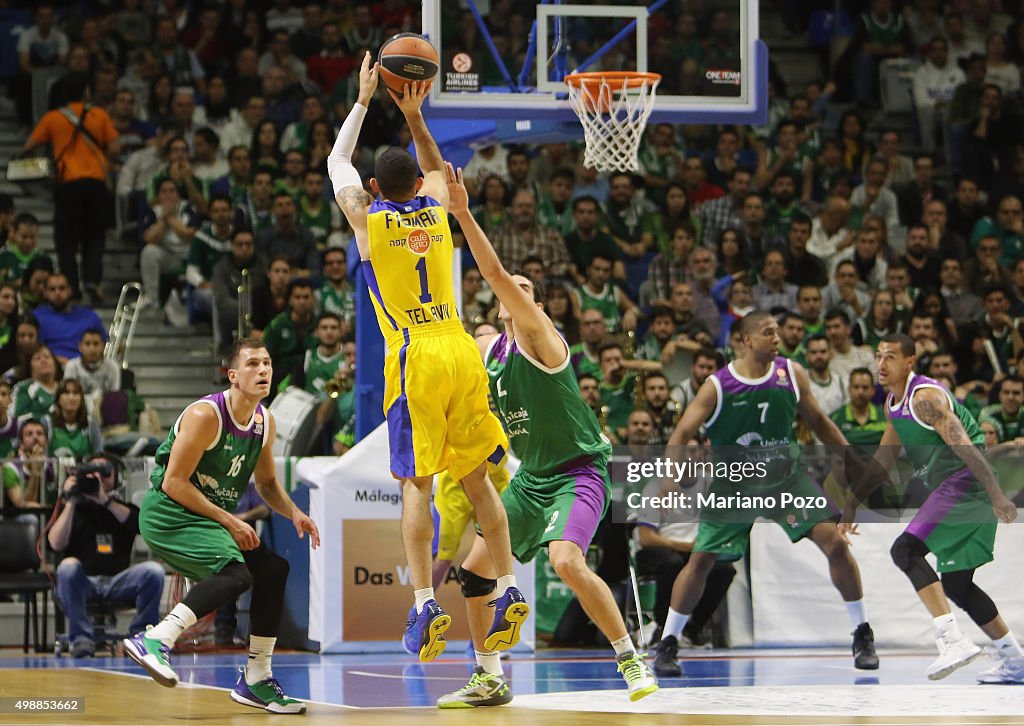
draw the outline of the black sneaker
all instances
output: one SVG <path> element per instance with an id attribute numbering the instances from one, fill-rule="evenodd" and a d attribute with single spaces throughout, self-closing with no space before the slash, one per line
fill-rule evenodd
<path id="1" fill-rule="evenodd" d="M 853 633 L 852 651 L 854 658 L 855 669 L 866 670 L 877 670 L 879 666 L 879 660 L 875 650 L 873 631 L 868 623 L 861 623 Z"/>
<path id="2" fill-rule="evenodd" d="M 678 642 L 676 637 L 672 636 L 665 636 L 657 645 L 655 649 L 655 657 L 653 669 L 656 675 L 660 677 L 680 677 L 682 674 L 678 661 Z"/>

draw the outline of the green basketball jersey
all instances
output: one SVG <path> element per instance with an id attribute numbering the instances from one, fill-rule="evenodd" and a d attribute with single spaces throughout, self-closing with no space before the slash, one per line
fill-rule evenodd
<path id="1" fill-rule="evenodd" d="M 216 392 L 190 405 L 213 405 L 220 421 L 218 438 L 211 448 L 204 452 L 189 480 L 213 503 L 228 512 L 233 512 L 238 501 L 245 491 L 259 458 L 265 441 L 267 425 L 267 414 L 262 405 L 258 404 L 250 422 L 243 428 L 234 421 L 228 405 L 228 392 Z M 155 489 L 161 487 L 172 447 L 177 435 L 181 420 L 181 416 L 158 449 L 155 457 L 156 466 L 151 475 L 151 481 Z"/>
<path id="2" fill-rule="evenodd" d="M 55 395 L 33 379 L 29 378 L 16 384 L 12 392 L 16 416 L 23 421 L 28 418 L 42 419 L 49 414 L 55 402 Z"/>
<path id="3" fill-rule="evenodd" d="M 724 458 L 748 461 L 762 461 L 772 463 L 771 472 L 778 477 L 791 474 L 798 457 L 793 435 L 793 423 L 796 417 L 800 396 L 790 360 L 778 355 L 765 375 L 757 379 L 748 379 L 737 373 L 734 362 L 708 376 L 717 390 L 718 402 L 715 411 L 704 425 L 712 446 L 743 447 L 743 450 L 727 448 L 723 453 Z"/>
<path id="4" fill-rule="evenodd" d="M 580 396 L 577 382 L 568 359 L 556 369 L 546 369 L 530 358 L 502 333 L 491 345 L 485 358 L 491 395 L 506 429 L 512 450 L 522 463 L 522 467 L 532 475 L 543 476 L 559 472 L 568 463 L 588 457 L 612 455 L 610 443 L 601 431 L 596 417 Z"/>
<path id="5" fill-rule="evenodd" d="M 963 461 L 932 427 L 920 422 L 910 405 L 914 393 L 923 388 L 936 388 L 945 395 L 971 441 L 976 447 L 984 444 L 984 435 L 970 412 L 961 404 L 955 401 L 946 389 L 932 379 L 912 372 L 907 380 L 904 395 L 900 402 L 894 402 L 892 393 L 887 396 L 886 401 L 890 418 L 917 476 L 932 490 L 953 476 L 958 475 L 973 478 Z"/>
<path id="6" fill-rule="evenodd" d="M 328 380 L 332 379 L 344 360 L 344 354 L 341 346 L 334 355 L 325 356 L 320 353 L 318 345 L 306 352 L 303 368 L 305 372 L 305 390 L 309 393 L 316 395 L 321 398 L 325 396 L 325 385 Z"/>
<path id="7" fill-rule="evenodd" d="M 73 425 L 53 426 L 50 434 L 49 451 L 52 456 L 61 457 L 72 457 L 78 459 L 86 458 L 94 453 L 91 439 L 87 427 L 83 428 Z"/>
<path id="8" fill-rule="evenodd" d="M 995 426 L 1000 442 L 1012 441 L 1021 435 L 1022 422 L 1024 422 L 1024 408 L 1020 409 L 1015 417 L 1008 417 L 1003 410 L 1001 404 L 997 403 L 982 408 L 977 417 L 978 422 L 986 421 L 990 422 Z"/>
<path id="9" fill-rule="evenodd" d="M 612 284 L 608 283 L 599 293 L 592 293 L 585 284 L 576 288 L 581 312 L 592 309 L 598 310 L 602 315 L 609 331 L 619 330 L 621 315 L 618 307 L 615 288 Z"/>
<path id="10" fill-rule="evenodd" d="M 862 448 L 873 453 L 879 444 L 887 424 L 884 413 L 878 405 L 869 402 L 867 420 L 863 424 L 858 421 L 853 411 L 851 404 L 847 404 L 834 411 L 830 417 L 839 428 L 850 445 Z"/>

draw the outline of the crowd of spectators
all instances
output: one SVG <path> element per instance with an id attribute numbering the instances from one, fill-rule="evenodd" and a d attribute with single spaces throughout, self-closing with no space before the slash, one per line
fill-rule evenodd
<path id="1" fill-rule="evenodd" d="M 475 214 L 507 268 L 528 273 L 542 289 L 547 311 L 570 344 L 581 392 L 614 442 L 663 441 L 705 378 L 734 356 L 733 323 L 754 309 L 779 315 L 782 354 L 807 366 L 817 400 L 851 438 L 880 435 L 872 349 L 887 332 L 906 331 L 918 345 L 920 370 L 938 378 L 979 416 L 993 445 L 1018 438 L 1021 412 L 1017 362 L 1024 348 L 1024 125 L 1020 65 L 1024 60 L 1024 24 L 1009 0 L 850 1 L 843 4 L 853 27 L 844 51 L 817 81 L 795 88 L 772 67 L 769 124 L 753 127 L 651 123 L 640 147 L 638 172 L 601 174 L 583 166 L 579 142 L 477 148 L 464 171 Z M 0 446 L 38 450 L 34 428 L 17 430 L 14 421 L 44 421 L 47 440 L 86 456 L 98 445 L 82 402 L 121 385 L 102 365 L 103 326 L 78 300 L 102 300 L 102 235 L 116 209 L 105 195 L 110 180 L 124 220 L 137 220 L 141 277 L 149 309 L 211 319 L 222 352 L 238 326 L 241 288 L 253 333 L 264 336 L 274 358 L 277 388 L 295 385 L 317 397 L 325 433 L 317 451 L 343 453 L 352 443 L 355 308 L 348 232 L 326 181 L 326 157 L 354 97 L 357 62 L 392 34 L 421 27 L 419 3 L 397 0 L 374 2 L 202 2 L 125 0 L 58 17 L 49 3 L 34 4 L 34 22 L 18 41 L 20 71 L 12 85 L 22 122 L 30 125 L 31 75 L 47 66 L 65 69 L 49 94 L 51 110 L 33 129 L 27 145 L 68 143 L 73 113 L 94 139 L 76 149 L 57 185 L 55 231 L 59 268 L 35 250 L 38 222 L 0 198 L 0 369 L 8 370 L 13 413 L 0 422 Z M 666 77 L 666 91 L 700 93 L 703 70 L 735 62 L 738 17 L 702 0 L 675 5 L 650 38 L 652 65 Z M 381 90 L 371 102 L 354 163 L 367 180 L 380 149 L 410 142 L 401 115 Z M 913 64 L 911 131 L 880 112 L 879 73 L 895 57 Z M 467 331 L 498 322 L 495 301 L 463 248 L 462 315 Z M 485 18 L 506 61 L 523 57 L 528 21 L 506 0 L 492 0 Z M 475 22 L 455 11 L 445 28 L 469 49 L 482 47 Z M 813 3 L 779 0 L 789 30 L 804 32 Z M 22 473 L 22 498 L 34 500 Z"/>

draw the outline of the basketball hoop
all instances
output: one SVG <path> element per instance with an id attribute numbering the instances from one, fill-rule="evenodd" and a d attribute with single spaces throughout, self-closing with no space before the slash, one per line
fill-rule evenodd
<path id="1" fill-rule="evenodd" d="M 638 147 L 653 106 L 656 89 L 661 79 L 661 74 L 641 72 L 586 72 L 569 74 L 563 79 L 567 86 L 569 103 L 580 119 L 584 131 L 585 147 L 584 166 L 602 171 L 636 171 L 638 167 Z"/>

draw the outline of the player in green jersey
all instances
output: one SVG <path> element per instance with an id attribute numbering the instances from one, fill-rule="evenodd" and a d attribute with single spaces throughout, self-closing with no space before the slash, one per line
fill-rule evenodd
<path id="1" fill-rule="evenodd" d="M 319 546 L 319 532 L 314 522 L 293 503 L 276 478 L 272 447 L 276 428 L 272 415 L 259 402 L 269 394 L 272 371 L 271 357 L 261 341 L 249 338 L 236 341 L 228 358 L 230 390 L 209 395 L 187 407 L 157 451 L 152 483 L 140 510 L 140 531 L 151 550 L 181 575 L 198 582 L 158 625 L 123 641 L 126 653 L 162 685 L 172 687 L 179 681 L 167 657 L 177 638 L 196 621 L 252 588 L 251 627 L 248 663 L 231 694 L 233 701 L 277 713 L 304 713 L 305 704 L 285 696 L 271 672 L 271 661 L 283 605 L 288 569 L 287 561 L 263 547 L 253 527 L 231 514 L 253 475 L 259 495 L 274 511 L 291 520 L 300 538 L 309 533 L 312 547 Z"/>
<path id="2" fill-rule="evenodd" d="M 450 210 L 459 222 L 481 272 L 500 301 L 499 314 L 506 328 L 503 334 L 476 338 L 487 367 L 492 397 L 507 430 L 511 447 L 522 463 L 501 497 L 507 513 L 512 551 L 518 561 L 528 562 L 545 546 L 554 571 L 570 587 L 593 622 L 611 642 L 631 700 L 637 700 L 659 689 L 655 678 L 632 642 L 608 585 L 586 566 L 585 555 L 610 498 L 607 462 L 612 450 L 590 408 L 583 402 L 570 362 L 569 348 L 543 310 L 532 281 L 508 273 L 469 210 L 461 169 L 457 172 L 448 164 Z M 441 709 L 499 705 L 512 699 L 492 637 L 486 637 L 491 617 L 487 604 L 493 601 L 497 571 L 480 536 L 459 570 L 478 666 L 468 685 L 437 700 Z M 513 621 L 518 617 L 513 606 L 505 617 Z"/>
<path id="3" fill-rule="evenodd" d="M 914 373 L 916 363 L 915 342 L 907 335 L 893 334 L 883 337 L 876 352 L 879 381 L 888 391 L 885 407 L 888 423 L 874 460 L 877 464 L 871 476 L 865 476 L 844 510 L 843 521 L 853 522 L 858 504 L 877 486 L 887 480 L 901 447 L 929 494 L 904 532 L 894 542 L 890 551 L 894 564 L 905 573 L 934 621 L 939 656 L 926 671 L 930 680 L 942 679 L 981 655 L 982 650 L 961 632 L 948 604 L 951 599 L 990 637 L 999 664 L 979 676 L 979 683 L 1024 683 L 1024 653 L 990 598 L 973 580 L 975 569 L 993 559 L 997 520 L 1009 523 L 1017 518 L 1017 508 L 1003 493 L 981 447 L 985 438 L 972 415 L 933 379 Z M 924 557 L 930 552 L 934 554 L 941 579 Z"/>
<path id="4" fill-rule="evenodd" d="M 655 662 L 657 675 L 681 675 L 676 656 L 678 638 L 702 595 L 706 578 L 718 559 L 739 559 L 748 547 L 750 530 L 757 515 L 776 520 L 794 543 L 807 536 L 827 557 L 831 579 L 844 601 L 854 628 L 852 647 L 855 667 L 868 670 L 878 669 L 873 634 L 867 619 L 859 570 L 849 550 L 849 535 L 857 530 L 850 525 L 837 525 L 838 513 L 832 506 L 796 508 L 781 506 L 782 492 L 815 501 L 823 492 L 803 471 L 792 439 L 793 422 L 797 412 L 825 445 L 844 446 L 848 443 L 835 424 L 823 412 L 811 394 L 810 381 L 803 366 L 778 354 L 779 325 L 770 314 L 755 310 L 737 322 L 740 345 L 737 360 L 710 375 L 684 413 L 667 443 L 676 447 L 693 438 L 703 424 L 713 447 L 721 447 L 716 454 L 762 461 L 775 473 L 768 481 L 752 479 L 740 485 L 747 494 L 773 495 L 779 506 L 764 510 L 727 511 L 724 516 L 712 509 L 702 511 L 698 534 L 690 559 L 678 575 Z M 722 491 L 736 492 L 735 482 L 713 482 L 712 487 L 727 484 Z"/>

